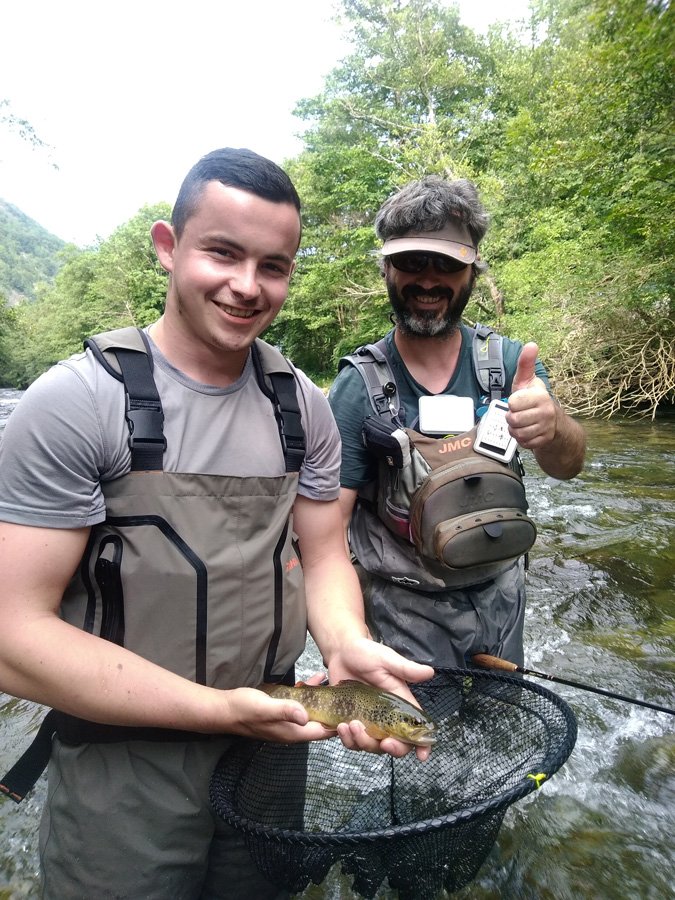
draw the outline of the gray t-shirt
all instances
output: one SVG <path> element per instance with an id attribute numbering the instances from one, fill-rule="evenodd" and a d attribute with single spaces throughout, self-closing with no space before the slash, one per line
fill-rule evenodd
<path id="1" fill-rule="evenodd" d="M 91 526 L 105 520 L 105 503 L 100 484 L 120 477 L 131 469 L 123 387 L 86 351 L 57 364 L 30 386 L 7 422 L 0 448 L 0 520 L 19 524 L 64 528 Z M 284 460 L 272 403 L 260 392 L 250 355 L 240 378 L 226 389 L 197 383 L 173 367 L 151 341 L 155 380 L 164 410 L 167 447 L 164 456 L 165 471 L 248 477 L 284 475 Z M 339 497 L 340 438 L 325 396 L 301 371 L 296 369 L 299 402 L 306 441 L 306 457 L 299 476 L 299 494 L 312 499 L 330 501 Z"/>

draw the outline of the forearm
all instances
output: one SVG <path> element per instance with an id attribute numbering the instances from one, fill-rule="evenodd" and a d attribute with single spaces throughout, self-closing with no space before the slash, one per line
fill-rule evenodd
<path id="1" fill-rule="evenodd" d="M 357 497 L 357 489 L 342 487 L 340 491 L 339 504 L 342 521 L 344 536 L 345 546 L 348 556 L 351 556 L 349 541 L 349 528 Z"/>
<path id="2" fill-rule="evenodd" d="M 16 696 L 27 698 L 82 717 L 104 723 L 174 727 L 190 730 L 212 730 L 214 715 L 214 692 L 186 680 L 114 644 L 66 623 L 59 614 L 62 595 L 82 556 L 89 534 L 89 529 L 50 529 L 0 523 L 0 568 L 3 572 L 0 594 L 0 689 Z"/>
<path id="3" fill-rule="evenodd" d="M 15 695 L 29 698 L 85 719 L 113 725 L 169 728 L 213 734 L 232 734 L 284 743 L 324 739 L 334 733 L 319 723 L 308 721 L 307 711 L 295 701 L 273 699 L 255 688 L 216 689 L 193 683 L 109 642 L 86 633 L 56 619 L 41 625 L 29 639 L 14 631 L 15 651 L 8 652 L 4 641 L 0 642 L 0 687 Z"/>
<path id="4" fill-rule="evenodd" d="M 126 649 L 69 625 L 56 616 L 49 614 L 35 619 L 27 618 L 4 633 L 0 650 L 0 687 L 9 694 L 33 700 L 89 720 L 110 724 L 162 727 L 205 732 L 228 730 L 228 709 L 221 692 L 195 684 L 134 654 Z"/>
<path id="5" fill-rule="evenodd" d="M 362 596 L 358 578 L 346 551 L 343 527 L 343 513 L 339 500 L 323 502 L 298 496 L 294 509 L 294 527 L 298 535 L 304 575 L 307 607 L 308 627 L 327 664 L 340 647 L 360 638 L 367 637 Z"/>
<path id="6" fill-rule="evenodd" d="M 341 646 L 363 637 L 368 637 L 368 632 L 365 622 L 362 596 L 357 574 L 346 556 L 324 561 L 320 566 L 305 569 L 305 578 L 307 601 L 308 628 L 322 654 L 324 660 L 327 665 Z"/>
<path id="7" fill-rule="evenodd" d="M 538 463 L 542 470 L 552 477 L 563 480 L 573 478 L 583 469 L 586 447 L 586 434 L 584 429 L 579 423 L 569 416 L 556 404 L 556 410 L 555 431 L 552 440 L 544 446 L 533 448 L 533 452 Z"/>

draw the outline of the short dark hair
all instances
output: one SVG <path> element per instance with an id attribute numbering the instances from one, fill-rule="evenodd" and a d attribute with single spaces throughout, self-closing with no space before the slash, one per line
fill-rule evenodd
<path id="1" fill-rule="evenodd" d="M 299 196 L 290 178 L 276 163 L 245 148 L 221 148 L 206 154 L 192 167 L 183 181 L 173 208 L 171 221 L 176 237 L 180 238 L 189 217 L 193 215 L 205 185 L 212 181 L 218 181 L 224 185 L 240 189 L 276 203 L 291 203 L 300 215 L 301 205 Z"/>
<path id="2" fill-rule="evenodd" d="M 471 181 L 464 179 L 448 181 L 435 174 L 409 183 L 387 199 L 377 213 L 374 224 L 376 235 L 383 241 L 393 237 L 400 237 L 408 232 L 441 231 L 450 219 L 455 219 L 465 225 L 477 247 L 487 231 L 489 218 L 480 200 L 476 186 Z"/>

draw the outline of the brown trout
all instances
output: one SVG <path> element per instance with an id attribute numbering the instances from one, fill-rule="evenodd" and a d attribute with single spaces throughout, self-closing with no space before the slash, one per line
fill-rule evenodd
<path id="1" fill-rule="evenodd" d="M 295 700 L 304 706 L 310 719 L 333 728 L 340 722 L 361 721 L 369 735 L 379 740 L 390 736 L 415 746 L 432 746 L 436 741 L 436 725 L 425 712 L 395 694 L 377 689 L 369 685 L 353 680 L 344 680 L 335 685 L 311 685 L 301 682 L 294 686 L 265 684 L 259 688 L 274 698 Z"/>

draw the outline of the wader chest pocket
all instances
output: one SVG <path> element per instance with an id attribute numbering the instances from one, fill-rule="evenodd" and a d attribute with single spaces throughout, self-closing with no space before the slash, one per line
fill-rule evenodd
<path id="1" fill-rule="evenodd" d="M 99 546 L 98 555 L 94 567 L 94 577 L 101 596 L 101 619 L 100 636 L 120 646 L 124 646 L 124 599 L 121 576 L 121 569 L 123 549 L 123 542 L 119 536 L 109 535 L 102 540 Z M 87 616 L 86 630 L 93 631 L 93 610 Z"/>

